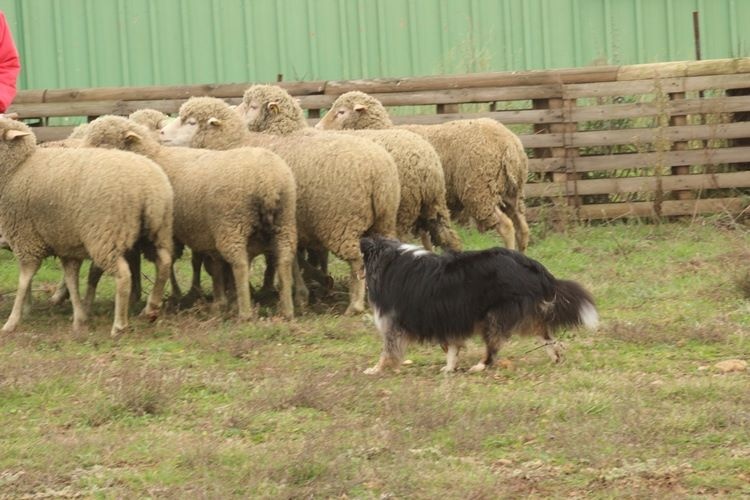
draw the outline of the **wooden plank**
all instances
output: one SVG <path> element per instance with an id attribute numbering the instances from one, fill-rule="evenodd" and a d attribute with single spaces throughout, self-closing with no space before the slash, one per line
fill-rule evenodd
<path id="1" fill-rule="evenodd" d="M 625 144 L 650 144 L 657 140 L 682 141 L 705 139 L 726 139 L 750 137 L 750 122 L 739 122 L 719 124 L 674 126 L 658 128 L 641 128 L 584 132 L 577 132 L 570 136 L 569 147 L 586 147 Z"/>
<path id="2" fill-rule="evenodd" d="M 455 120 L 464 119 L 492 118 L 506 125 L 515 124 L 535 124 L 559 122 L 563 120 L 563 115 L 562 110 L 541 110 L 525 109 L 523 110 L 513 110 L 489 112 L 465 113 L 458 113 L 447 115 L 428 114 L 418 115 L 394 115 L 391 117 L 394 124 L 437 124 Z"/>
<path id="3" fill-rule="evenodd" d="M 126 116 L 136 110 L 148 108 L 157 110 L 168 114 L 177 113 L 180 107 L 187 99 L 180 99 L 176 100 L 149 100 L 127 101 L 91 101 L 30 104 L 13 105 L 8 112 L 17 112 L 20 118 L 74 116 L 99 116 L 110 114 Z M 237 104 L 241 102 L 241 98 L 224 98 L 228 104 Z"/>
<path id="4" fill-rule="evenodd" d="M 698 76 L 724 74 L 747 73 L 750 68 L 750 58 L 737 58 L 735 59 L 719 59 L 696 61 L 684 61 L 655 63 L 621 66 L 618 71 L 617 80 L 622 81 L 687 76 Z"/>
<path id="5" fill-rule="evenodd" d="M 48 126 L 46 127 L 31 127 L 32 131 L 35 135 L 38 143 L 59 140 L 67 138 L 75 127 L 73 126 Z"/>
<path id="6" fill-rule="evenodd" d="M 738 214 L 749 209 L 746 198 L 729 197 L 725 198 L 690 200 L 668 200 L 661 202 L 661 216 L 691 216 L 697 214 L 726 213 Z M 584 205 L 578 209 L 578 217 L 585 220 L 606 219 L 612 219 L 628 217 L 655 217 L 654 204 L 650 202 L 626 202 L 622 203 Z M 537 221 L 543 218 L 553 208 L 546 207 L 529 207 L 526 214 L 529 221 Z"/>
<path id="7" fill-rule="evenodd" d="M 746 74 L 706 76 L 667 78 L 657 80 L 649 79 L 645 80 L 623 81 L 596 83 L 573 84 L 565 85 L 563 97 L 567 99 L 629 95 L 650 94 L 658 92 L 663 94 L 712 89 L 731 89 L 747 87 L 750 76 Z"/>
<path id="8" fill-rule="evenodd" d="M 661 191 L 697 190 L 731 188 L 750 188 L 750 171 L 739 172 L 711 174 L 696 174 L 638 177 L 621 177 L 602 179 L 590 179 L 573 182 L 533 183 L 527 184 L 525 192 L 527 197 L 546 197 L 583 195 L 628 193 L 643 192 L 656 192 L 661 184 Z"/>
<path id="9" fill-rule="evenodd" d="M 677 165 L 705 165 L 746 162 L 750 155 L 750 147 L 732 147 L 730 148 L 710 148 L 679 151 L 673 151 L 646 153 L 634 153 L 610 155 L 594 155 L 575 158 L 575 169 L 579 172 L 586 172 L 622 169 L 647 168 L 656 166 L 669 167 Z M 529 171 L 545 171 L 536 169 L 544 166 L 530 161 Z M 549 168 L 559 167 L 556 165 Z"/>
<path id="10" fill-rule="evenodd" d="M 524 148 L 541 148 L 562 147 L 564 144 L 564 134 L 560 133 L 552 134 L 554 133 L 540 133 L 536 134 L 522 134 L 517 136 L 521 139 Z"/>
<path id="11" fill-rule="evenodd" d="M 401 106 L 447 104 L 474 103 L 484 103 L 498 101 L 523 100 L 559 96 L 562 92 L 560 85 L 539 85 L 535 86 L 515 87 L 492 87 L 438 90 L 382 93 L 370 93 L 371 96 L 377 99 L 385 106 Z M 337 96 L 327 95 L 300 96 L 300 103 L 303 108 L 317 109 L 330 107 Z"/>
<path id="12" fill-rule="evenodd" d="M 688 99 L 681 101 L 659 102 L 649 102 L 582 106 L 572 110 L 570 119 L 577 122 L 595 120 L 606 120 L 630 118 L 637 118 L 649 116 L 691 114 L 708 114 L 725 113 L 741 111 L 750 111 L 750 96 L 738 96 L 734 97 L 723 97 L 696 99 Z"/>
<path id="13" fill-rule="evenodd" d="M 243 83 L 211 84 L 167 86 L 111 87 L 72 89 L 27 90 L 18 92 L 14 103 L 19 104 L 25 104 L 49 102 L 67 102 L 90 101 L 186 99 L 192 96 L 209 96 L 221 98 L 232 97 L 242 97 L 245 90 L 256 82 L 244 82 Z M 319 94 L 323 92 L 326 81 L 310 81 L 308 82 L 270 82 L 283 88 L 293 95 L 300 95 Z"/>
<path id="14" fill-rule="evenodd" d="M 528 164 L 529 168 L 529 172 L 544 173 L 558 171 L 564 171 L 566 167 L 566 162 L 565 158 L 530 158 Z"/>
<path id="15" fill-rule="evenodd" d="M 413 91 L 423 91 L 445 89 L 463 89 L 485 87 L 498 87 L 558 84 L 588 82 L 615 81 L 619 66 L 599 66 L 595 67 L 573 68 L 554 70 L 536 70 L 516 72 L 505 72 L 479 73 L 464 75 L 452 75 L 359 80 L 335 81 L 328 81 L 325 87 L 325 93 L 337 96 L 346 92 L 358 90 L 367 93 L 383 93 Z"/>

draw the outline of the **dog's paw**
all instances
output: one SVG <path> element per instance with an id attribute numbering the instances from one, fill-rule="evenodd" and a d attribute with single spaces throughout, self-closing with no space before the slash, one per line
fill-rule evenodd
<path id="1" fill-rule="evenodd" d="M 375 366 L 367 369 L 362 372 L 367 375 L 373 375 L 378 374 L 382 371 L 381 370 L 379 367 Z"/>
<path id="2" fill-rule="evenodd" d="M 451 374 L 456 372 L 456 367 L 453 367 L 446 365 L 447 366 L 443 366 L 440 371 L 445 374 Z"/>
<path id="3" fill-rule="evenodd" d="M 487 368 L 486 367 L 485 363 L 481 362 L 479 362 L 473 366 L 468 370 L 470 373 L 474 373 L 483 371 Z"/>

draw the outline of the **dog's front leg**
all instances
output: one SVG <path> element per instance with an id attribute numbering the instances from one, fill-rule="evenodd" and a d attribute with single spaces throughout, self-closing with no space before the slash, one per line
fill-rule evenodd
<path id="1" fill-rule="evenodd" d="M 446 365 L 442 368 L 441 367 L 441 372 L 447 373 L 451 373 L 455 371 L 457 366 L 459 350 L 460 350 L 460 346 L 456 344 L 449 344 L 447 347 L 446 361 Z"/>

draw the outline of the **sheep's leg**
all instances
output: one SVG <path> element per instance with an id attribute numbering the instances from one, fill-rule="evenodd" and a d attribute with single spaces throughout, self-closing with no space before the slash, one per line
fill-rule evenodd
<path id="1" fill-rule="evenodd" d="M 31 313 L 32 303 L 32 287 L 30 286 L 27 290 L 24 298 L 24 302 L 22 311 L 22 315 L 25 317 Z"/>
<path id="2" fill-rule="evenodd" d="M 103 274 L 103 270 L 94 264 L 92 263 L 89 269 L 87 284 L 87 288 L 83 304 L 86 312 L 90 314 L 92 310 L 98 285 L 99 282 Z"/>
<path id="3" fill-rule="evenodd" d="M 52 296 L 50 297 L 49 302 L 54 305 L 59 305 L 63 303 L 69 296 L 67 288 L 64 277 L 61 280 Z"/>
<path id="4" fill-rule="evenodd" d="M 115 269 L 114 273 L 116 289 L 115 294 L 115 308 L 113 325 L 111 331 L 113 337 L 118 335 L 124 331 L 128 326 L 128 311 L 129 299 L 131 291 L 131 272 L 128 263 L 124 257 L 120 255 L 115 264 Z"/>
<path id="5" fill-rule="evenodd" d="M 73 310 L 73 332 L 81 332 L 85 327 L 87 319 L 87 313 L 81 301 L 79 293 L 79 277 L 81 261 L 76 259 L 62 259 L 62 263 L 64 272 L 64 278 L 70 294 L 70 299 Z"/>
<path id="6" fill-rule="evenodd" d="M 286 319 L 292 319 L 294 316 L 294 306 L 292 298 L 293 278 L 293 273 L 292 268 L 294 264 L 296 253 L 294 247 L 287 245 L 277 245 L 276 251 L 274 252 L 277 258 L 277 270 L 279 285 L 279 313 Z"/>
<path id="7" fill-rule="evenodd" d="M 141 277 L 141 255 L 138 248 L 134 248 L 125 253 L 125 257 L 129 265 L 131 272 L 131 282 L 130 305 L 136 305 L 141 299 L 142 292 Z"/>
<path id="8" fill-rule="evenodd" d="M 179 300 L 182 296 L 182 292 L 177 279 L 176 274 L 174 271 L 174 267 L 170 266 L 169 276 L 169 280 L 171 289 L 171 295 L 175 300 Z"/>
<path id="9" fill-rule="evenodd" d="M 299 263 L 299 258 L 296 253 L 293 256 L 292 269 L 294 285 L 294 305 L 299 310 L 307 306 L 309 302 L 309 291 L 305 284 Z"/>
<path id="10" fill-rule="evenodd" d="M 261 290 L 262 293 L 271 293 L 274 289 L 274 281 L 276 273 L 276 256 L 274 252 L 266 252 L 264 255 L 266 265 L 264 273 L 263 282 Z"/>
<path id="11" fill-rule="evenodd" d="M 19 281 L 18 288 L 11 313 L 8 319 L 1 330 L 6 333 L 14 331 L 21 319 L 24 301 L 30 287 L 32 279 L 40 265 L 40 261 L 23 261 L 19 263 Z"/>
<path id="12" fill-rule="evenodd" d="M 164 291 L 166 283 L 169 279 L 172 272 L 172 261 L 171 254 L 166 248 L 157 248 L 154 264 L 155 268 L 156 276 L 152 290 L 148 297 L 144 313 L 150 321 L 154 321 L 158 316 L 163 300 Z"/>
<path id="13" fill-rule="evenodd" d="M 350 301 L 345 313 L 347 315 L 352 315 L 362 313 L 365 309 L 365 282 L 363 278 L 364 265 L 361 257 L 349 260 L 350 270 L 350 282 L 349 286 L 350 296 Z"/>
<path id="14" fill-rule="evenodd" d="M 214 313 L 221 313 L 227 304 L 227 298 L 225 292 L 225 281 L 224 277 L 223 260 L 211 257 L 206 261 L 206 266 L 210 268 L 209 274 L 210 272 L 212 279 L 213 301 L 211 307 Z"/>
<path id="15" fill-rule="evenodd" d="M 253 316 L 253 311 L 251 301 L 249 281 L 249 267 L 247 254 L 234 256 L 228 261 L 231 266 L 234 279 L 238 306 L 240 320 L 250 320 Z"/>
<path id="16" fill-rule="evenodd" d="M 180 303 L 189 308 L 196 300 L 203 298 L 203 292 L 201 284 L 201 269 L 205 262 L 207 271 L 210 273 L 210 265 L 206 256 L 198 252 L 192 252 L 191 258 L 192 274 L 190 289 Z M 174 295 L 174 284 L 173 286 L 173 297 Z"/>
<path id="17" fill-rule="evenodd" d="M 506 247 L 509 249 L 516 250 L 515 232 L 514 225 L 512 221 L 499 207 L 495 207 L 494 210 L 495 219 L 494 224 L 494 228 L 503 239 Z"/>
<path id="18" fill-rule="evenodd" d="M 428 231 L 423 230 L 419 230 L 419 234 L 422 245 L 425 249 L 429 251 L 433 251 L 434 249 L 431 237 Z"/>
<path id="19" fill-rule="evenodd" d="M 529 229 L 525 214 L 526 208 L 524 199 L 521 196 L 516 203 L 513 212 L 514 216 L 513 218 L 516 229 L 516 235 L 520 252 L 524 252 L 528 246 L 530 230 Z"/>

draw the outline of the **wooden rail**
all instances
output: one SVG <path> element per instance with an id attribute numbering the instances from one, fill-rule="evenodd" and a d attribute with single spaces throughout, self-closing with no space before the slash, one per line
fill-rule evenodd
<path id="1" fill-rule="evenodd" d="M 530 218 L 574 216 L 589 219 L 635 216 L 666 216 L 716 212 L 733 213 L 747 212 L 750 199 L 750 58 L 531 71 L 345 81 L 278 82 L 299 100 L 313 122 L 341 94 L 355 89 L 372 94 L 393 110 L 394 123 L 436 124 L 452 120 L 488 117 L 500 121 L 516 131 L 530 154 L 530 179 L 527 189 Z M 250 83 L 81 89 L 28 90 L 20 92 L 10 110 L 22 118 L 35 119 L 43 125 L 34 129 L 40 141 L 65 138 L 73 127 L 49 125 L 63 117 L 89 117 L 107 114 L 125 115 L 144 107 L 174 114 L 188 97 L 196 95 L 215 96 L 236 104 Z"/>

